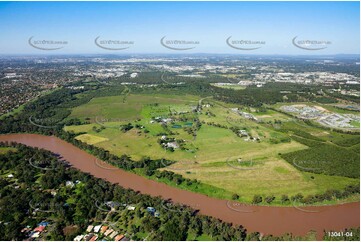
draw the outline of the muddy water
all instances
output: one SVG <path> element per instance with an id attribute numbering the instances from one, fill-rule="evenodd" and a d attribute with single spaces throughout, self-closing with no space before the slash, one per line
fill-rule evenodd
<path id="1" fill-rule="evenodd" d="M 200 213 L 212 216 L 228 222 L 236 224 L 242 225 L 249 231 L 258 231 L 265 234 L 281 235 L 287 232 L 291 232 L 296 235 L 305 235 L 308 231 L 313 230 L 318 232 L 318 237 L 320 240 L 323 230 L 332 230 L 337 231 L 349 227 L 358 227 L 360 224 L 360 208 L 359 203 L 351 203 L 340 205 L 312 207 L 274 207 L 243 205 L 224 200 L 207 197 L 207 196 L 171 187 L 119 169 L 100 161 L 95 157 L 68 143 L 58 138 L 33 134 L 10 134 L 8 135 L 0 135 L 0 141 L 13 141 L 34 147 L 43 148 L 49 150 L 62 156 L 76 168 L 83 171 L 113 183 L 117 183 L 123 187 L 132 189 L 147 194 L 154 196 L 160 196 L 166 199 L 171 199 L 175 202 L 185 204 L 200 210 Z"/>

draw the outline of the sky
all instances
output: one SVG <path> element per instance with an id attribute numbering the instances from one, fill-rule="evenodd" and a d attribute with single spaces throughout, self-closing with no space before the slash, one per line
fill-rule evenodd
<path id="1" fill-rule="evenodd" d="M 188 53 L 292 55 L 360 54 L 360 9 L 359 2 L 0 2 L 0 54 L 121 54 L 146 53 L 183 54 Z M 305 40 L 322 41 L 310 46 L 300 42 Z M 171 44 L 170 40 L 192 41 L 187 44 Z M 52 41 L 62 41 L 61 45 L 45 43 L 41 40 Z M 258 41 L 258 44 L 245 44 L 239 41 Z M 104 40 L 119 41 L 106 44 Z M 319 47 L 324 48 L 319 50 L 308 50 Z M 127 49 L 113 50 L 121 47 L 127 47 Z M 307 48 L 303 49 L 296 46 L 297 44 Z M 121 46 L 120 41 L 128 41 Z M 164 36 L 163 45 L 160 41 Z M 230 37 L 229 44 L 225 41 Z M 101 48 L 105 46 L 112 49 Z M 244 48 L 238 49 L 231 46 Z"/>

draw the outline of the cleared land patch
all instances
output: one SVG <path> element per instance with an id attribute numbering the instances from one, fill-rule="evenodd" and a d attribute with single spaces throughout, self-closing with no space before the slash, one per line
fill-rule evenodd
<path id="1" fill-rule="evenodd" d="M 4 154 L 10 151 L 16 152 L 15 151 L 17 150 L 15 148 L 5 147 L 0 147 L 0 154 Z"/>
<path id="2" fill-rule="evenodd" d="M 94 135 L 87 134 L 83 134 L 78 136 L 75 138 L 83 142 L 90 144 L 95 144 L 109 140 L 106 138 Z"/>

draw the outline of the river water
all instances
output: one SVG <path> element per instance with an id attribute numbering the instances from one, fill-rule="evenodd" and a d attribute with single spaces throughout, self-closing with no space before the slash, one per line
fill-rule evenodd
<path id="1" fill-rule="evenodd" d="M 60 155 L 74 167 L 84 172 L 89 173 L 96 177 L 103 179 L 126 188 L 130 188 L 136 191 L 154 196 L 160 196 L 165 199 L 170 199 L 174 202 L 184 204 L 198 210 L 202 214 L 209 215 L 234 224 L 243 225 L 249 232 L 258 231 L 265 234 L 281 235 L 287 232 L 293 233 L 295 235 L 304 235 L 311 230 L 318 232 L 318 239 L 321 239 L 324 231 L 332 230 L 337 231 L 350 227 L 360 227 L 360 203 L 356 202 L 339 205 L 323 206 L 295 207 L 256 206 L 241 204 L 220 199 L 213 198 L 203 195 L 169 186 L 123 170 L 112 166 L 102 161 L 69 143 L 66 142 L 56 137 L 33 134 L 9 134 L 7 135 L 0 135 L 0 141 L 12 141 L 31 146 L 45 149 Z"/>

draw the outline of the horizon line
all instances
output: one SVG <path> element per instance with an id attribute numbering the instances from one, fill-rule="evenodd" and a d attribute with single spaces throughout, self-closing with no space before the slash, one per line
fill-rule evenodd
<path id="1" fill-rule="evenodd" d="M 208 53 L 204 52 L 194 53 L 145 53 L 139 52 L 141 53 L 19 53 L 14 53 L 8 54 L 0 53 L 0 56 L 45 56 L 66 55 L 104 55 L 124 56 L 135 55 L 234 55 L 255 56 L 330 56 L 349 55 L 360 56 L 360 53 L 345 53 L 323 54 L 265 54 L 253 53 L 255 54 L 249 53 Z"/>

